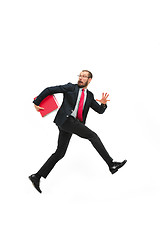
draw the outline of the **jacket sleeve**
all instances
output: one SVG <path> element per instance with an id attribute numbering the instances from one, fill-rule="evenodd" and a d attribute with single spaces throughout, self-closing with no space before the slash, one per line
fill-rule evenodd
<path id="1" fill-rule="evenodd" d="M 48 87 L 41 92 L 33 102 L 34 104 L 38 106 L 44 98 L 45 98 L 49 95 L 52 95 L 58 93 L 64 93 L 68 91 L 72 91 L 73 90 L 73 86 L 75 86 L 71 83 L 68 83 L 68 84 L 56 86 L 50 87 Z"/>
<path id="2" fill-rule="evenodd" d="M 91 104 L 91 108 L 95 111 L 100 114 L 104 113 L 107 107 L 107 105 L 105 104 L 98 104 L 96 100 L 95 101 L 94 96 Z"/>

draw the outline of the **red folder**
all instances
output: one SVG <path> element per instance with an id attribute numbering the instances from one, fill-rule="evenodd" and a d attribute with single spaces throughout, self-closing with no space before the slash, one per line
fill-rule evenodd
<path id="1" fill-rule="evenodd" d="M 57 100 L 54 95 L 50 95 L 48 96 L 44 99 L 42 101 L 39 106 L 44 108 L 44 110 L 39 110 L 40 113 L 42 117 L 43 117 L 49 113 L 55 110 L 59 107 Z"/>

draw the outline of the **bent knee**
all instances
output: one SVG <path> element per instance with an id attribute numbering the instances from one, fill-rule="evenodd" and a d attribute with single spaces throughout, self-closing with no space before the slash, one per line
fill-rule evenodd
<path id="1" fill-rule="evenodd" d="M 90 137 L 89 138 L 90 141 L 94 140 L 98 138 L 99 138 L 97 134 L 94 132 L 92 132 Z"/>
<path id="2" fill-rule="evenodd" d="M 66 152 L 66 150 L 63 151 L 62 149 L 61 151 L 59 150 L 57 151 L 53 154 L 57 157 L 56 158 L 60 160 L 61 159 L 65 156 Z"/>

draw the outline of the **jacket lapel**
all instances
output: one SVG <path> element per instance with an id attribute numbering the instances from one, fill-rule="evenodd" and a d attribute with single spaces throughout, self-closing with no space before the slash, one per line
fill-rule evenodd
<path id="1" fill-rule="evenodd" d="M 87 88 L 87 96 L 84 108 L 83 112 L 85 113 L 87 109 L 88 107 L 89 109 L 90 101 L 90 93 Z"/>
<path id="2" fill-rule="evenodd" d="M 75 101 L 77 101 L 78 94 L 79 92 L 79 88 L 77 84 L 76 83 L 75 90 Z"/>
<path id="3" fill-rule="evenodd" d="M 73 101 L 74 101 L 73 105 L 73 109 L 74 109 L 77 101 L 79 90 L 79 88 L 77 84 L 76 83 L 75 87 Z M 73 93 L 72 92 L 72 94 L 73 94 Z"/>

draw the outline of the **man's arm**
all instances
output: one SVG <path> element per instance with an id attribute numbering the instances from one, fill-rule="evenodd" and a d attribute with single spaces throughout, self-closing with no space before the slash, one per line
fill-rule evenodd
<path id="1" fill-rule="evenodd" d="M 36 108 L 41 102 L 41 101 L 49 95 L 52 95 L 58 93 L 64 93 L 68 91 L 72 91 L 73 90 L 73 86 L 75 86 L 71 83 L 67 83 L 69 84 L 62 85 L 51 87 L 49 87 L 43 90 L 33 102 L 35 105 L 36 110 L 39 111 L 40 107 Z"/>
<path id="2" fill-rule="evenodd" d="M 104 113 L 105 109 L 106 111 L 107 106 L 107 104 L 106 106 L 107 101 L 111 101 L 107 99 L 109 95 L 108 93 L 108 96 L 106 92 L 105 95 L 103 92 L 102 94 L 102 99 L 100 100 L 96 99 L 96 100 L 93 98 L 91 106 L 92 109 L 100 114 Z M 100 106 L 96 101 L 100 102 L 101 104 Z"/>

